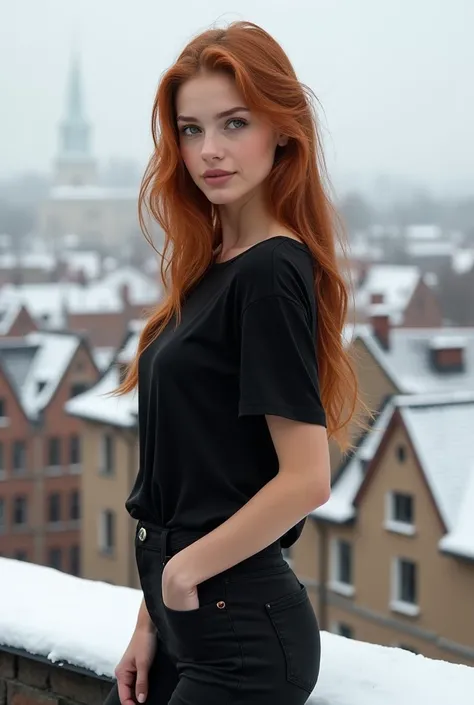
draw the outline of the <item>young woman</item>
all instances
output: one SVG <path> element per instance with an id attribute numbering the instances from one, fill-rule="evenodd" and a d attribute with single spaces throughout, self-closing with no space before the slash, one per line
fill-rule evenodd
<path id="1" fill-rule="evenodd" d="M 310 511 L 328 500 L 330 489 L 328 436 L 345 446 L 347 426 L 356 404 L 356 381 L 341 340 L 348 295 L 336 261 L 336 219 L 318 170 L 323 161 L 309 90 L 300 84 L 287 57 L 275 40 L 255 24 L 237 21 L 224 29 L 212 29 L 193 39 L 162 78 L 151 117 L 155 148 L 143 181 L 140 200 L 165 231 L 163 262 L 170 247 L 171 255 L 161 271 L 166 297 L 148 321 L 140 338 L 137 357 L 117 393 L 128 392 L 138 385 L 140 469 L 125 508 L 138 521 L 135 540 L 137 565 L 144 597 L 131 641 L 115 671 L 116 679 L 106 705 L 130 705 L 147 700 L 150 705 L 303 705 L 316 684 L 320 665 L 319 627 L 306 590 L 282 555 L 282 549 L 294 544 Z"/>

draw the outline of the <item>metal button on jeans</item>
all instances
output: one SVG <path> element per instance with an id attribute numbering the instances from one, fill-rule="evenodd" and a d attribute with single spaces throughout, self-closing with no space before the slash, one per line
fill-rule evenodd
<path id="1" fill-rule="evenodd" d="M 143 527 L 141 527 L 138 533 L 138 537 L 140 541 L 144 541 L 146 539 L 147 533 L 145 528 Z"/>

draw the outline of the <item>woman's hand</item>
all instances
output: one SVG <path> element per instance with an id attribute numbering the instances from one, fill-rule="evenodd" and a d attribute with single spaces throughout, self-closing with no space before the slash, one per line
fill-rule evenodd
<path id="1" fill-rule="evenodd" d="M 162 597 L 164 605 L 170 609 L 180 611 L 189 611 L 199 609 L 199 603 L 197 587 L 193 582 L 185 577 L 184 571 L 180 569 L 181 558 L 178 560 L 179 553 L 170 559 L 164 568 L 162 578 Z"/>

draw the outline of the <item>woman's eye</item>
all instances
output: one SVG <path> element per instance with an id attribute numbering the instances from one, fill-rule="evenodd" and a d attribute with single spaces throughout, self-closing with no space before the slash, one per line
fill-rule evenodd
<path id="1" fill-rule="evenodd" d="M 182 133 L 183 134 L 189 136 L 196 134 L 198 134 L 194 132 L 190 133 L 185 132 L 187 131 L 185 130 L 199 129 L 197 126 L 193 125 L 186 125 L 188 126 L 184 126 L 181 131 Z"/>
<path id="2" fill-rule="evenodd" d="M 239 129 L 239 127 L 244 127 L 247 123 L 245 120 L 237 118 L 233 118 L 235 119 L 230 120 L 228 124 L 229 125 L 232 123 L 240 123 L 240 126 L 237 127 L 232 129 Z"/>

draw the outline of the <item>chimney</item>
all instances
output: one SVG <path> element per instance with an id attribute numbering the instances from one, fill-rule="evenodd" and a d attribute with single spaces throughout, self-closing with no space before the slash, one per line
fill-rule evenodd
<path id="1" fill-rule="evenodd" d="M 384 293 L 372 292 L 370 296 L 370 304 L 383 304 L 384 302 Z"/>
<path id="2" fill-rule="evenodd" d="M 466 343 L 464 337 L 440 335 L 432 338 L 429 343 L 430 362 L 433 369 L 440 373 L 449 373 L 464 372 L 465 368 L 465 347 Z"/>
<path id="3" fill-rule="evenodd" d="M 128 310 L 129 309 L 131 304 L 130 299 L 130 288 L 128 284 L 127 283 L 123 283 L 120 288 L 121 290 L 121 296 L 124 308 L 124 310 Z"/>
<path id="4" fill-rule="evenodd" d="M 390 347 L 390 338 L 391 322 L 390 313 L 387 306 L 381 303 L 374 303 L 369 308 L 369 319 L 372 329 L 373 334 L 376 338 L 383 349 L 387 351 Z"/>

